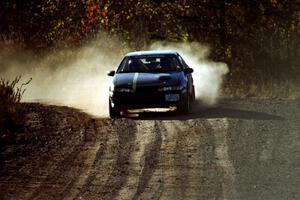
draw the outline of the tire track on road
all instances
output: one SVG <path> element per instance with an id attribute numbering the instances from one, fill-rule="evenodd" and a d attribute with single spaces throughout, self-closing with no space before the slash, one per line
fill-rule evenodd
<path id="1" fill-rule="evenodd" d="M 111 176 L 108 180 L 104 187 L 104 189 L 109 190 L 109 193 L 104 194 L 104 199 L 113 199 L 117 196 L 119 192 L 126 182 L 129 174 L 130 158 L 132 153 L 134 149 L 135 134 L 137 133 L 137 129 L 136 124 L 133 120 L 123 119 L 123 124 L 115 124 L 117 128 L 118 145 L 117 156 L 116 160 Z"/>
<path id="2" fill-rule="evenodd" d="M 107 143 L 107 147 L 103 154 L 103 156 L 97 155 L 93 165 L 92 173 L 90 174 L 81 190 L 76 197 L 76 199 L 114 199 L 118 194 L 119 190 L 121 190 L 126 182 L 129 172 L 130 157 L 134 148 L 134 143 L 136 131 L 136 125 L 134 121 L 126 119 L 111 120 L 111 125 L 105 129 L 108 139 Z"/>
<path id="3" fill-rule="evenodd" d="M 86 187 L 86 185 L 90 183 L 91 177 L 93 177 L 92 172 L 92 171 L 96 166 L 103 156 L 104 152 L 107 148 L 107 144 L 108 136 L 107 131 L 104 131 L 103 127 L 108 126 L 109 123 L 106 120 L 100 121 L 99 120 L 94 122 L 94 133 L 99 136 L 94 145 L 88 148 L 91 149 L 87 152 L 85 152 L 89 155 L 88 157 L 85 161 L 86 169 L 81 176 L 80 175 L 77 181 L 67 194 L 64 199 L 67 200 L 72 200 L 76 198 Z"/>
<path id="4" fill-rule="evenodd" d="M 216 146 L 215 150 L 216 158 L 216 164 L 221 167 L 222 167 L 223 171 L 222 192 L 222 199 L 238 199 L 236 188 L 236 182 L 235 180 L 236 172 L 232 162 L 229 156 L 229 148 L 227 139 L 228 137 L 228 129 L 229 124 L 228 119 L 224 118 L 226 119 L 214 120 L 209 120 L 209 122 L 213 128 L 214 129 L 214 133 Z"/>
<path id="5" fill-rule="evenodd" d="M 143 164 L 142 170 L 139 176 L 138 185 L 135 193 L 132 199 L 134 200 L 139 199 L 141 195 L 145 190 L 148 186 L 151 179 L 155 170 L 156 170 L 159 161 L 160 155 L 160 150 L 162 143 L 162 137 L 161 133 L 160 128 L 157 121 L 156 122 L 155 120 L 152 134 L 156 134 L 154 136 L 154 140 L 147 144 L 143 157 L 144 161 L 144 166 Z"/>
<path id="6" fill-rule="evenodd" d="M 176 121 L 165 121 L 161 123 L 161 127 L 163 127 L 165 138 L 164 143 L 164 147 L 162 152 L 164 159 L 162 159 L 160 164 L 163 169 L 163 176 L 165 183 L 164 187 L 165 191 L 162 194 L 161 199 L 185 199 L 187 194 L 187 190 L 189 186 L 189 173 L 188 169 L 189 161 L 186 153 L 188 147 L 187 140 L 189 132 L 185 130 L 186 125 L 185 122 L 174 120 Z"/>
<path id="7" fill-rule="evenodd" d="M 82 140 L 74 146 L 73 150 L 66 156 L 57 164 L 55 169 L 49 174 L 45 180 L 41 185 L 33 194 L 29 199 L 49 199 L 51 196 L 51 199 L 62 199 L 68 195 L 70 191 L 79 180 L 81 175 L 87 170 L 88 170 L 90 163 L 83 163 L 90 158 L 92 152 L 98 152 L 98 146 L 97 148 L 98 141 L 97 136 L 95 132 L 95 122 L 91 120 L 85 124 L 86 129 L 84 131 Z"/>

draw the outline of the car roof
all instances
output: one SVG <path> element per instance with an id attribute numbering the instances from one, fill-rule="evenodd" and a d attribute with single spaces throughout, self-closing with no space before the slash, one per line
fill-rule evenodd
<path id="1" fill-rule="evenodd" d="M 153 50 L 149 51 L 140 51 L 130 52 L 125 56 L 140 56 L 155 55 L 175 55 L 179 54 L 175 51 L 171 50 Z"/>

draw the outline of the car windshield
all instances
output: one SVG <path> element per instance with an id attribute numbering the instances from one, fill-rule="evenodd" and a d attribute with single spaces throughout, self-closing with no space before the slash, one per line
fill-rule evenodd
<path id="1" fill-rule="evenodd" d="M 122 62 L 119 68 L 118 69 L 117 73 L 122 73 L 141 72 L 148 73 L 155 72 L 166 72 L 175 71 L 179 71 L 183 70 L 178 60 L 175 56 L 171 55 L 161 55 L 159 56 L 138 56 L 126 57 Z"/>

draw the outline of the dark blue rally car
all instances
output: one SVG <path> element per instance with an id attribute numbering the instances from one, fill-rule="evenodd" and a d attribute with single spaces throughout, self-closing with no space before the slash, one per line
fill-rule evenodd
<path id="1" fill-rule="evenodd" d="M 195 93 L 192 75 L 193 69 L 188 66 L 180 55 L 175 51 L 139 51 L 129 53 L 124 57 L 116 71 L 109 71 L 108 75 L 113 77 L 112 83 L 109 89 L 109 109 L 110 117 L 114 118 L 120 116 L 120 111 L 126 111 L 127 109 L 146 108 L 165 108 L 176 107 L 178 112 L 183 113 L 189 113 L 191 104 L 195 99 Z"/>

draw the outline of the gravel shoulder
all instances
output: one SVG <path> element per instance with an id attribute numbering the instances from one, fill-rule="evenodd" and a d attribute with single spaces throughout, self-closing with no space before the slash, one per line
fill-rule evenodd
<path id="1" fill-rule="evenodd" d="M 94 117 L 73 108 L 38 104 L 25 104 L 27 110 L 26 125 L 30 135 L 29 143 L 6 146 L 3 151 L 3 159 L 0 164 L 0 199 L 6 200 L 15 199 L 19 200 L 46 199 L 178 199 L 300 199 L 300 193 L 300 104 L 300 100 L 245 98 L 243 99 L 224 99 L 215 108 L 196 107 L 190 115 L 182 116 L 164 113 L 145 114 L 138 118 L 107 119 Z"/>

